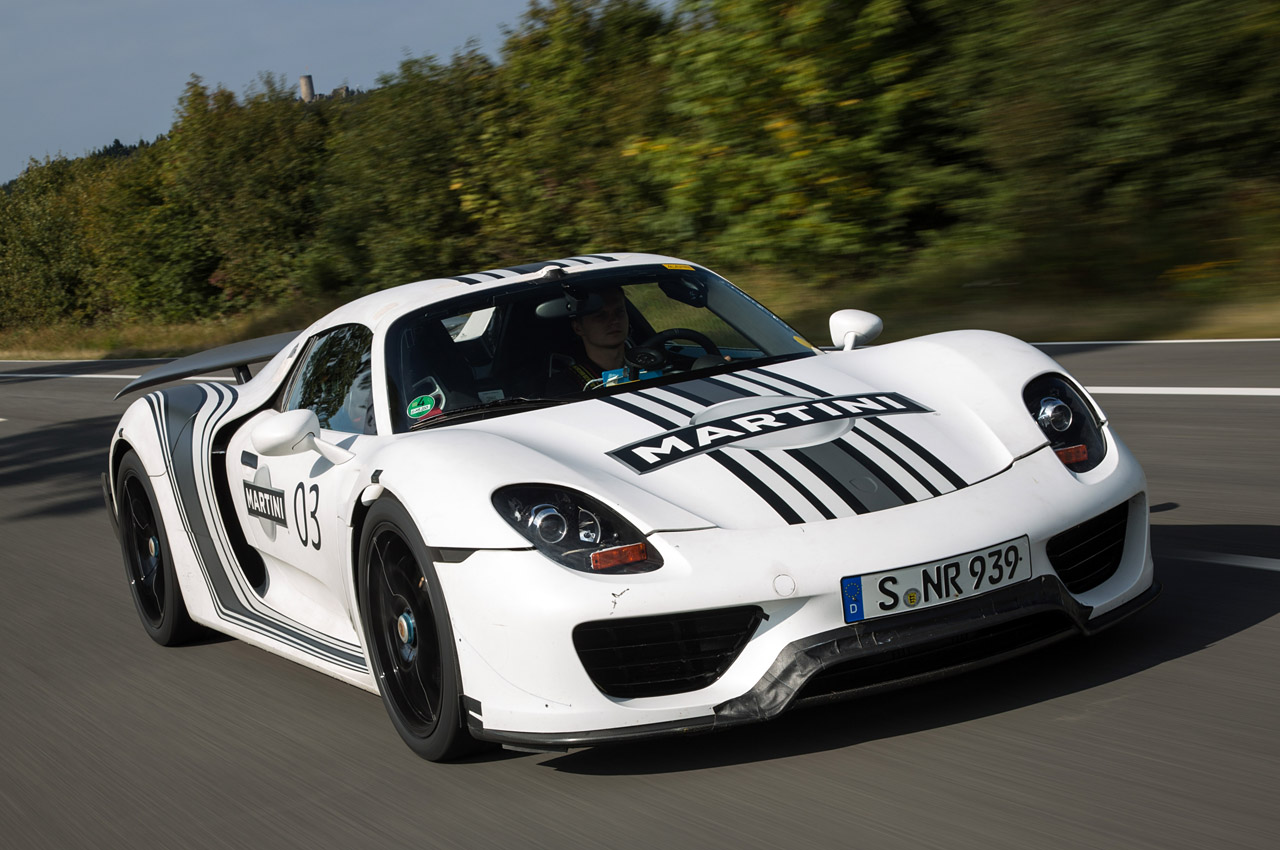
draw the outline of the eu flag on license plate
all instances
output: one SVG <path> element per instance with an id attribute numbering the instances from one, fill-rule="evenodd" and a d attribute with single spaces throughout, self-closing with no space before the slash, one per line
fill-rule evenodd
<path id="1" fill-rule="evenodd" d="M 841 578 L 841 588 L 845 622 L 849 623 L 864 620 L 862 585 L 861 576 Z"/>

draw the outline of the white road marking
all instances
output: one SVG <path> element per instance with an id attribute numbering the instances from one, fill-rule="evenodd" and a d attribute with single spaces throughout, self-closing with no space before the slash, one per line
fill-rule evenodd
<path id="1" fill-rule="evenodd" d="M 1037 342 L 1032 344 L 1038 346 L 1079 346 L 1102 345 L 1145 345 L 1168 344 L 1201 344 L 1224 343 L 1257 343 L 1280 342 L 1280 338 L 1236 338 L 1232 339 L 1176 339 L 1154 340 L 1070 341 Z"/>
<path id="2" fill-rule="evenodd" d="M 1203 396 L 1237 396 L 1280 397 L 1280 388 L 1241 388 L 1219 387 L 1146 387 L 1105 386 L 1101 387 L 1087 387 L 1088 392 L 1095 394 L 1160 395 Z"/>
<path id="3" fill-rule="evenodd" d="M 104 378 L 109 379 L 136 379 L 141 375 L 99 374 L 47 373 L 0 373 L 0 377 L 11 378 L 81 378 L 100 379 Z"/>
<path id="4" fill-rule="evenodd" d="M 34 360 L 23 360 L 19 359 L 9 360 L 0 359 L 0 363 L 17 363 L 28 364 L 51 363 L 69 363 L 102 362 L 100 361 L 91 361 L 68 359 Z M 167 361 L 171 361 L 177 358 L 126 358 L 131 362 Z"/>
<path id="5" fill-rule="evenodd" d="M 118 374 L 101 374 L 49 373 L 0 373 L 0 378 L 47 378 L 70 379 L 112 379 L 133 380 L 142 376 L 138 375 Z M 189 381 L 212 381 L 233 382 L 235 378 L 224 376 L 196 376 L 181 379 Z"/>
<path id="6" fill-rule="evenodd" d="M 1180 553 L 1174 557 L 1180 560 L 1195 559 L 1225 565 L 1280 572 L 1280 559 L 1189 550 Z"/>

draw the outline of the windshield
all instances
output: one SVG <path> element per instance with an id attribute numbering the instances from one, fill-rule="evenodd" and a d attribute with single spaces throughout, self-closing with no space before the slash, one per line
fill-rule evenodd
<path id="1" fill-rule="evenodd" d="M 386 360 L 391 412 L 396 432 L 454 413 L 485 407 L 515 411 L 523 406 L 510 403 L 515 399 L 552 402 L 612 393 L 698 371 L 723 371 L 762 360 L 811 355 L 815 351 L 791 328 L 727 281 L 703 269 L 678 263 L 581 272 L 451 300 L 401 317 L 388 330 Z"/>

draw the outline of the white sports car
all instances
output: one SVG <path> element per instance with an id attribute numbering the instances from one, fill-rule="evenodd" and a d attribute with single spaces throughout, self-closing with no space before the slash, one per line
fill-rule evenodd
<path id="1" fill-rule="evenodd" d="M 712 729 L 768 719 L 794 706 L 856 695 L 952 673 L 1114 624 L 1155 598 L 1144 474 L 1091 396 L 1054 361 L 1021 341 L 990 332 L 957 331 L 868 348 L 881 323 L 871 314 L 845 309 L 831 316 L 833 350 L 820 350 L 723 278 L 696 264 L 653 254 L 581 256 L 410 284 L 359 298 L 300 332 L 228 346 L 158 367 L 122 392 L 232 367 L 241 383 L 183 383 L 134 400 L 112 437 L 104 489 L 142 625 L 160 644 L 182 643 L 207 626 L 381 695 L 395 728 L 414 751 L 433 761 L 456 757 L 480 740 L 540 751 Z M 251 379 L 246 363 L 269 362 Z"/>

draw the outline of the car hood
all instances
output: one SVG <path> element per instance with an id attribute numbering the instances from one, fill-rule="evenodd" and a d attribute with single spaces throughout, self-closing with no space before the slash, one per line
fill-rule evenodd
<path id="1" fill-rule="evenodd" d="M 447 428 L 484 433 L 528 449 L 527 463 L 512 457 L 503 474 L 509 483 L 535 481 L 581 488 L 617 507 L 645 531 L 703 527 L 752 528 L 800 524 L 899 508 L 965 488 L 1008 469 L 1015 459 L 1046 444 L 1021 403 L 1021 387 L 1035 374 L 1058 368 L 1048 357 L 1007 336 L 977 332 L 959 332 L 856 351 L 836 353 L 683 381 Z"/>

